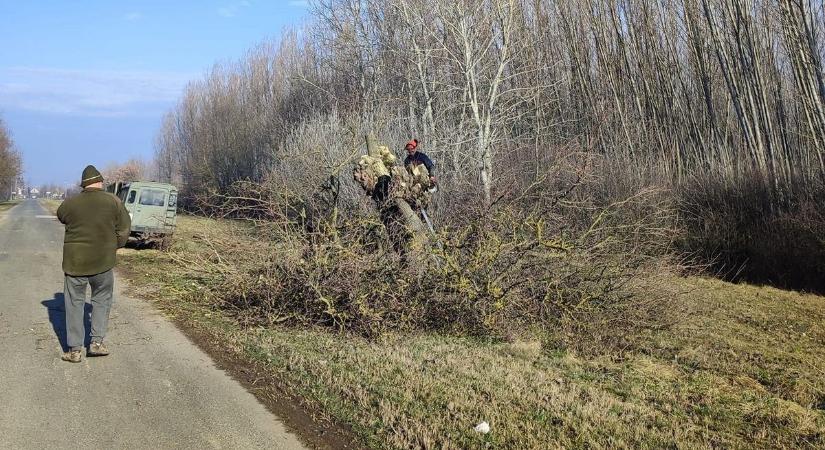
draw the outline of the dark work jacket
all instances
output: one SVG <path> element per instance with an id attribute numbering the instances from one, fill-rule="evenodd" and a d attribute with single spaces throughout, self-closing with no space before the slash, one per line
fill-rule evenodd
<path id="1" fill-rule="evenodd" d="M 434 176 L 434 164 L 426 154 L 420 151 L 416 151 L 413 155 L 409 155 L 405 158 L 404 163 L 405 167 L 412 165 L 416 166 L 422 164 L 426 167 L 430 176 Z"/>
<path id="2" fill-rule="evenodd" d="M 126 244 L 130 232 L 131 224 L 130 216 L 119 198 L 98 188 L 86 188 L 79 194 L 64 201 L 57 210 L 58 220 L 65 225 L 65 231 L 62 268 L 65 274 L 73 276 L 88 276 L 106 272 L 114 267 L 116 250 Z"/>

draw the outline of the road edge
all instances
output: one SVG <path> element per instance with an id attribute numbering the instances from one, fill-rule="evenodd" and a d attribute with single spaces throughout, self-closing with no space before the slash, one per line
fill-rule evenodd
<path id="1" fill-rule="evenodd" d="M 115 271 L 118 277 L 121 293 L 132 299 L 142 301 L 151 306 L 168 320 L 192 343 L 209 357 L 218 369 L 222 370 L 254 397 L 306 446 L 315 449 L 343 449 L 356 450 L 364 448 L 356 435 L 347 425 L 334 422 L 326 418 L 317 411 L 306 407 L 302 399 L 289 393 L 281 381 L 258 363 L 222 346 L 215 336 L 176 315 L 169 315 L 153 301 L 142 297 L 137 289 L 133 288 L 128 268 L 116 267 Z"/>

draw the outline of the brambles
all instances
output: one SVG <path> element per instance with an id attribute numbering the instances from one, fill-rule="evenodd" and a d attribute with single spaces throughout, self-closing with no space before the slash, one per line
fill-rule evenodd
<path id="1" fill-rule="evenodd" d="M 673 211 L 658 199 L 662 193 L 651 189 L 606 206 L 571 201 L 580 177 L 555 167 L 557 178 L 575 181 L 554 191 L 550 183 L 531 193 L 545 198 L 545 202 L 526 201 L 522 191 L 500 199 L 491 210 L 469 206 L 421 247 L 419 241 L 403 241 L 401 250 L 377 212 L 332 210 L 313 228 L 291 219 L 298 204 L 307 212 L 312 194 L 287 195 L 283 185 L 236 184 L 232 194 L 209 206 L 226 216 L 252 219 L 257 238 L 249 243 L 215 248 L 221 262 L 220 283 L 213 288 L 219 305 L 231 311 L 245 324 L 295 324 L 325 326 L 373 338 L 392 330 L 436 330 L 450 333 L 511 339 L 543 329 L 551 343 L 590 351 L 626 345 L 642 330 L 668 326 L 680 317 L 681 309 L 672 300 L 673 293 L 659 281 L 669 239 L 673 239 Z"/>
<path id="2" fill-rule="evenodd" d="M 730 182 L 724 183 L 709 177 L 698 177 L 680 188 L 678 192 L 682 223 L 686 231 L 679 245 L 683 251 L 697 253 L 705 260 L 712 261 L 712 269 L 725 279 L 775 285 L 780 287 L 825 292 L 825 225 L 825 187 L 819 182 L 807 182 L 797 179 L 778 189 L 771 185 L 770 181 L 753 173 L 746 172 Z"/>

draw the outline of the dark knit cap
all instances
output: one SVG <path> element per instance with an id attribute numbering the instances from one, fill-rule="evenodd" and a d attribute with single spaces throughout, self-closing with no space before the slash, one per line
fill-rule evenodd
<path id="1" fill-rule="evenodd" d="M 81 181 L 81 187 L 85 188 L 86 187 L 92 184 L 103 181 L 103 178 L 98 170 L 92 165 L 88 165 L 83 171 Z"/>

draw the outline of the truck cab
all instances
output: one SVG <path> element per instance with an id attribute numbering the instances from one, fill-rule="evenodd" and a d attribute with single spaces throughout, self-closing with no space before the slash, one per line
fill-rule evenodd
<path id="1" fill-rule="evenodd" d="M 170 184 L 164 183 L 140 181 L 113 183 L 107 187 L 107 191 L 118 196 L 129 213 L 131 220 L 131 236 L 139 240 L 146 240 L 156 238 L 163 238 L 171 236 L 174 232 L 176 224 L 177 196 L 178 192 L 176 187 Z"/>

